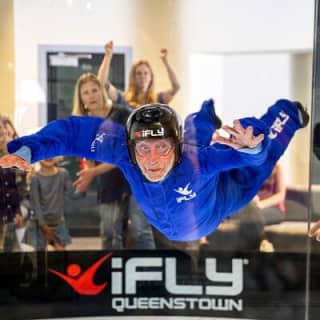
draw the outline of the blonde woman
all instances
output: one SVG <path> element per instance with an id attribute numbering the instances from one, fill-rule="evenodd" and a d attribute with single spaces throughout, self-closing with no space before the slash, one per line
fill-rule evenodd
<path id="1" fill-rule="evenodd" d="M 158 102 L 168 104 L 179 90 L 180 86 L 173 70 L 168 61 L 168 50 L 164 48 L 160 50 L 160 57 L 167 71 L 171 87 L 164 91 L 156 93 L 154 85 L 154 73 L 148 61 L 144 60 L 140 60 L 133 64 L 130 71 L 129 80 L 129 88 L 123 93 L 111 84 L 109 77 L 110 64 L 111 62 L 113 51 L 113 42 L 109 41 L 105 46 L 105 54 L 98 72 L 98 78 L 105 87 L 109 98 L 114 102 L 122 106 L 130 106 L 131 108 L 135 108 L 145 104 Z"/>
<path id="2" fill-rule="evenodd" d="M 110 103 L 109 105 L 105 90 L 103 88 L 100 82 L 94 74 L 86 73 L 81 75 L 78 79 L 74 90 L 73 103 L 73 107 L 72 114 L 75 115 L 87 116 L 91 115 L 92 116 L 107 117 L 112 109 Z"/>
<path id="3" fill-rule="evenodd" d="M 86 190 L 93 179 L 97 176 L 98 188 L 98 193 L 99 211 L 101 219 L 101 229 L 102 247 L 105 249 L 122 249 L 124 245 L 124 241 L 123 226 L 127 219 L 128 212 L 131 222 L 132 235 L 135 241 L 135 248 L 140 249 L 153 249 L 155 248 L 152 230 L 150 225 L 137 205 L 135 200 L 131 194 L 130 188 L 121 171 L 113 165 L 86 161 L 86 166 L 78 174 L 78 178 L 74 184 L 77 190 L 82 192 Z M 97 77 L 93 74 L 87 73 L 80 76 L 76 84 L 74 92 L 73 111 L 74 115 L 108 118 L 118 123 L 125 124 L 130 113 L 130 109 L 122 108 L 114 104 L 111 106 L 108 102 L 105 91 Z"/>

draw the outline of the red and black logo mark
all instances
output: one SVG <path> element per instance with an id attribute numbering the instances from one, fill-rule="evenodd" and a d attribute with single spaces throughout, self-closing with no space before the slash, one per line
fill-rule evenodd
<path id="1" fill-rule="evenodd" d="M 69 285 L 78 293 L 82 295 L 96 295 L 100 293 L 108 284 L 108 282 L 105 282 L 97 286 L 93 281 L 95 275 L 98 269 L 102 264 L 104 262 L 113 254 L 109 253 L 98 260 L 90 266 L 84 271 L 81 271 L 81 267 L 77 264 L 70 264 L 67 268 L 67 275 L 52 269 L 48 271 L 56 275 L 65 281 Z"/>

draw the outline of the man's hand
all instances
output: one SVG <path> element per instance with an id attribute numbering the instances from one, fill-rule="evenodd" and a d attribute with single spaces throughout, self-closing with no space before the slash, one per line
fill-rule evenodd
<path id="1" fill-rule="evenodd" d="M 227 138 L 223 137 L 216 131 L 212 139 L 212 143 L 217 143 L 217 142 L 222 144 L 227 145 L 235 149 L 246 148 L 255 148 L 259 143 L 263 141 L 264 137 L 262 133 L 257 136 L 253 136 L 253 126 L 248 126 L 247 128 L 243 128 L 239 120 L 234 120 L 233 123 L 234 127 L 233 128 L 227 125 L 225 125 L 221 128 L 231 135 Z"/>
<path id="2" fill-rule="evenodd" d="M 316 222 L 310 229 L 308 233 L 309 238 L 310 237 L 314 237 L 317 241 L 320 241 L 320 220 Z"/>
<path id="3" fill-rule="evenodd" d="M 105 51 L 105 54 L 111 56 L 113 53 L 113 41 L 110 41 L 106 43 L 104 47 Z"/>
<path id="4" fill-rule="evenodd" d="M 9 154 L 8 155 L 4 155 L 4 156 L 0 158 L 0 167 L 5 168 L 11 168 L 15 167 L 22 170 L 26 171 L 30 171 L 32 170 L 32 166 L 28 162 L 21 158 L 15 155 Z"/>
<path id="5" fill-rule="evenodd" d="M 168 50 L 165 48 L 161 48 L 160 51 L 160 59 L 162 60 L 166 60 L 168 55 Z"/>
<path id="6" fill-rule="evenodd" d="M 77 173 L 78 178 L 73 184 L 77 192 L 85 192 L 88 188 L 95 176 L 95 169 L 93 168 L 87 168 L 82 170 Z"/>

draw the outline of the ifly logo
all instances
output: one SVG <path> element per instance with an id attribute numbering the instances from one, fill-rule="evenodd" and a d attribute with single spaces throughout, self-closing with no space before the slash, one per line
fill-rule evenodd
<path id="1" fill-rule="evenodd" d="M 206 283 L 199 279 L 198 283 L 187 284 L 178 283 L 179 278 L 177 265 L 178 259 L 174 257 L 131 257 L 127 260 L 120 257 L 112 257 L 111 266 L 111 295 L 136 295 L 138 292 L 139 282 L 162 282 L 164 287 L 169 294 L 174 295 L 182 295 L 186 296 L 191 295 L 200 296 L 204 295 L 215 296 L 235 296 L 240 294 L 243 289 L 243 265 L 248 264 L 248 260 L 235 258 L 231 260 L 232 270 L 227 272 L 218 271 L 217 258 L 205 258 L 204 270 Z M 52 269 L 48 271 L 58 276 L 74 289 L 78 294 L 85 295 L 96 295 L 101 293 L 108 284 L 108 281 L 100 284 L 95 284 L 93 280 L 98 269 L 107 259 L 111 257 L 112 253 L 109 253 L 95 262 L 81 274 L 81 269 L 79 265 L 75 264 L 69 265 L 67 269 L 67 275 Z"/>
<path id="2" fill-rule="evenodd" d="M 163 137 L 164 135 L 164 128 L 159 128 L 161 129 L 148 129 L 140 131 L 135 132 L 136 137 L 139 138 L 157 137 Z"/>
<path id="3" fill-rule="evenodd" d="M 98 269 L 113 253 L 109 253 L 98 260 L 94 263 L 81 274 L 81 267 L 77 264 L 72 264 L 68 266 L 67 270 L 67 274 L 64 274 L 52 269 L 49 269 L 49 272 L 53 273 L 59 277 L 67 283 L 78 293 L 82 295 L 96 295 L 102 292 L 102 291 L 108 284 L 107 282 L 101 283 L 103 284 L 96 285 L 93 280 L 96 273 Z"/>

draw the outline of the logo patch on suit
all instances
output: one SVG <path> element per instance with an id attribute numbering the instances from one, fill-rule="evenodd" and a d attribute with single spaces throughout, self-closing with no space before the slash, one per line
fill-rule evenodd
<path id="1" fill-rule="evenodd" d="M 182 196 L 180 196 L 176 198 L 177 203 L 181 203 L 183 201 L 187 201 L 192 199 L 196 197 L 196 192 L 193 192 L 191 188 L 189 191 L 190 182 L 184 187 L 179 187 L 178 189 L 174 189 L 174 191 L 178 193 L 178 194 Z"/>

